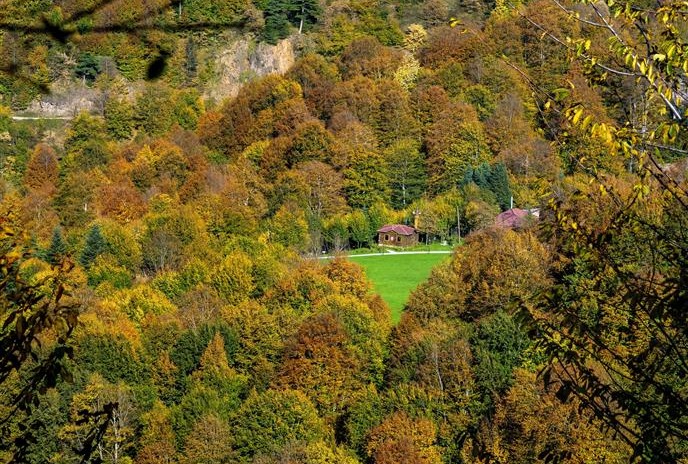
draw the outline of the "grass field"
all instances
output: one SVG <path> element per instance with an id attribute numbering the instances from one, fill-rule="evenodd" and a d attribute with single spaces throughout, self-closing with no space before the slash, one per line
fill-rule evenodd
<path id="1" fill-rule="evenodd" d="M 358 257 L 354 255 L 348 257 L 351 261 L 361 265 L 365 270 L 366 274 L 374 286 L 375 292 L 379 294 L 390 307 L 392 311 L 392 319 L 395 324 L 400 320 L 402 310 L 412 290 L 428 278 L 432 268 L 439 263 L 450 258 L 450 254 L 413 254 L 407 255 L 399 254 L 393 255 Z"/>

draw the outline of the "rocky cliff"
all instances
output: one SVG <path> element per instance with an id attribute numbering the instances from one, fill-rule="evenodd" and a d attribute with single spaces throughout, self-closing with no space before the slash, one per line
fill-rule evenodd
<path id="1" fill-rule="evenodd" d="M 295 63 L 295 48 L 293 39 L 286 39 L 279 42 L 275 45 L 254 42 L 245 38 L 241 38 L 219 54 L 216 63 L 218 79 L 206 89 L 205 96 L 210 99 L 220 101 L 225 98 L 236 96 L 239 90 L 244 83 L 251 79 L 274 73 L 283 74 Z"/>
<path id="2" fill-rule="evenodd" d="M 295 52 L 294 39 L 285 39 L 274 45 L 258 43 L 250 36 L 240 35 L 223 49 L 213 51 L 210 55 L 215 57 L 210 64 L 216 77 L 209 82 L 202 91 L 206 99 L 218 102 L 236 95 L 243 84 L 252 79 L 274 73 L 285 73 L 295 62 Z M 88 86 L 78 80 L 70 81 L 61 80 L 53 84 L 49 93 L 32 102 L 19 116 L 26 116 L 42 118 L 69 118 L 83 111 L 100 114 L 107 98 L 102 91 Z M 141 90 L 141 86 L 133 83 L 128 86 L 132 97 Z"/>

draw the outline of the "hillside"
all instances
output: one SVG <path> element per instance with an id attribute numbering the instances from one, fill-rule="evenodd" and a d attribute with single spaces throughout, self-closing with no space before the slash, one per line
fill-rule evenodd
<path id="1" fill-rule="evenodd" d="M 686 273 L 688 267 L 686 157 L 687 14 L 679 3 L 440 0 L 255 0 L 0 0 L 0 385 L 0 462 L 285 463 L 683 462 L 688 456 Z M 354 258 L 319 262 L 314 258 L 377 245 L 376 231 L 385 224 L 413 225 L 426 242 L 466 242 L 427 275 L 413 268 L 415 291 L 390 311 Z M 538 213 L 519 223 L 496 224 L 495 217 L 513 206 Z M 387 281 L 398 295 L 403 282 L 386 268 L 373 281 Z"/>

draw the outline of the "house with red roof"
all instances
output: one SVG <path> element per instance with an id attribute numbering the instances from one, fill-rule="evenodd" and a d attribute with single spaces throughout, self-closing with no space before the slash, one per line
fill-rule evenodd
<path id="1" fill-rule="evenodd" d="M 539 209 L 527 210 L 517 208 L 513 208 L 499 214 L 495 219 L 495 225 L 502 228 L 519 229 L 527 225 L 531 221 L 539 217 Z"/>
<path id="2" fill-rule="evenodd" d="M 377 230 L 378 236 L 378 244 L 382 246 L 394 246 L 401 247 L 412 246 L 418 244 L 418 239 L 419 235 L 416 229 L 410 226 L 399 224 L 389 224 L 391 225 L 386 225 Z"/>

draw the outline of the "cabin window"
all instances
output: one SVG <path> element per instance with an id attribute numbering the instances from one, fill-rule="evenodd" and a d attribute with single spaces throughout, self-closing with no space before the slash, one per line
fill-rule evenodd
<path id="1" fill-rule="evenodd" d="M 389 239 L 389 235 L 386 234 L 384 239 L 386 240 L 384 241 L 388 241 Z"/>
<path id="2" fill-rule="evenodd" d="M 399 235 L 397 238 L 397 242 L 401 242 L 401 238 Z"/>

